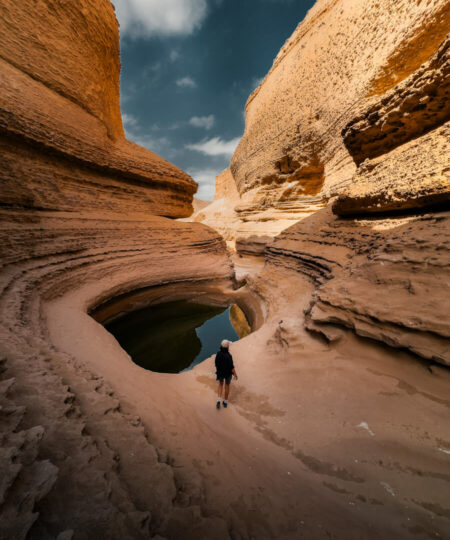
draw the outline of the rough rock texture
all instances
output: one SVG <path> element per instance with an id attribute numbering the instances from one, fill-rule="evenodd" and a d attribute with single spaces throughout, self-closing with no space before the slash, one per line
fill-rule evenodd
<path id="1" fill-rule="evenodd" d="M 318 287 L 312 298 L 307 321 L 308 327 L 331 337 L 333 323 L 352 328 L 359 334 L 401 348 L 406 348 L 427 359 L 449 365 L 449 328 L 445 295 L 449 280 L 448 216 L 430 213 L 446 209 L 450 200 L 450 71 L 449 40 L 450 8 L 447 2 L 362 2 L 338 0 L 318 2 L 279 53 L 269 74 L 246 103 L 246 131 L 231 161 L 231 170 L 242 198 L 239 203 L 229 202 L 240 219 L 235 232 L 237 253 L 261 254 L 265 250 L 267 264 L 287 266 L 292 270 L 311 276 Z M 387 218 L 386 214 L 398 211 L 411 214 L 406 223 Z M 334 213 L 340 216 L 355 216 L 355 220 L 336 219 L 325 206 L 328 195 Z M 286 229 L 288 219 L 299 221 Z M 273 222 L 281 224 L 278 232 Z M 300 220 L 299 208 L 305 211 Z M 272 244 L 270 238 L 279 233 Z"/>
<path id="2" fill-rule="evenodd" d="M 450 26 L 450 9 L 446 1 L 415 2 L 393 0 L 360 2 L 349 0 L 319 0 L 280 51 L 269 73 L 247 101 L 245 132 L 231 162 L 230 169 L 242 199 L 237 205 L 232 198 L 226 206 L 234 209 L 239 219 L 234 226 L 237 249 L 254 253 L 258 243 L 260 253 L 269 238 L 325 206 L 328 197 L 341 195 L 335 211 L 344 214 L 365 211 L 375 212 L 434 205 L 448 200 L 448 152 L 445 129 L 441 129 L 435 136 L 429 133 L 449 120 L 449 69 L 447 32 Z M 409 141 L 410 145 L 388 157 L 375 159 Z M 397 178 L 390 179 L 391 171 L 397 169 Z M 367 158 L 370 162 L 356 169 Z M 415 158 L 408 171 L 411 155 Z M 417 156 L 419 144 L 423 151 Z M 417 139 L 427 134 L 423 141 Z"/>
<path id="3" fill-rule="evenodd" d="M 225 169 L 221 174 L 216 177 L 214 201 L 219 200 L 224 198 L 234 200 L 239 200 L 239 192 L 238 192 L 232 175 L 230 169 Z"/>
<path id="4" fill-rule="evenodd" d="M 430 59 L 408 78 L 384 95 L 343 129 L 342 136 L 347 147 L 359 167 L 351 182 L 333 205 L 334 211 L 341 215 L 363 212 L 381 212 L 438 205 L 448 202 L 450 198 L 450 39 L 447 38 Z"/>
<path id="5" fill-rule="evenodd" d="M 415 209 L 423 207 L 443 206 L 450 201 L 450 121 L 442 126 L 423 136 L 416 138 L 386 154 L 363 162 L 353 177 L 345 192 L 339 196 L 333 204 L 333 210 L 340 215 L 346 215 Z"/>
<path id="6" fill-rule="evenodd" d="M 39 206 L 45 209 L 75 209 L 71 204 L 73 192 L 85 192 L 93 205 L 109 210 L 112 203 L 102 194 L 116 191 L 119 199 L 126 199 L 149 212 L 172 217 L 186 217 L 192 212 L 191 201 L 197 186 L 189 176 L 156 155 L 124 139 L 119 106 L 119 82 L 118 29 L 110 0 L 100 0 L 95 3 L 84 1 L 72 5 L 56 0 L 51 2 L 34 2 L 25 9 L 21 3 L 6 1 L 1 5 L 0 32 L 2 39 L 0 94 L 0 133 L 8 140 L 2 143 L 2 157 L 6 162 L 2 172 L 2 193 L 6 193 L 6 204 L 23 206 L 25 197 L 29 206 Z M 61 171 L 56 182 L 53 174 L 48 174 L 45 159 L 55 161 L 56 156 L 74 172 Z M 34 182 L 18 191 L 15 177 L 25 173 L 34 178 Z M 38 160 L 29 156 L 32 147 L 52 156 Z M 79 167 L 87 168 L 86 178 L 80 175 Z M 95 203 L 88 193 L 100 193 Z M 45 193 L 54 193 L 47 202 Z M 17 155 L 23 152 L 23 165 Z"/>
<path id="7" fill-rule="evenodd" d="M 86 331 L 77 320 L 85 318 L 106 334 L 86 313 L 89 308 L 111 297 L 132 290 L 173 282 L 184 283 L 229 280 L 231 269 L 226 257 L 223 242 L 217 234 L 199 224 L 179 223 L 155 216 L 84 212 L 76 213 L 3 210 L 1 216 L 2 229 L 0 314 L 2 322 L 1 336 L 4 374 L 8 401 L 2 398 L 1 418 L 6 418 L 6 428 L 1 437 L 7 473 L 2 487 L 3 503 L 0 507 L 2 525 L 12 538 L 24 538 L 28 532 L 38 538 L 56 537 L 63 530 L 72 529 L 81 539 L 98 535 L 113 538 L 139 538 L 171 529 L 171 539 L 179 534 L 176 472 L 165 462 L 161 460 L 140 419 L 126 411 L 105 379 L 102 368 L 67 353 L 63 347 L 55 346 L 48 332 L 46 306 L 57 298 L 65 310 L 63 318 L 76 334 L 78 354 L 85 339 Z M 184 526 L 208 527 L 199 512 L 195 517 L 183 516 Z M 94 342 L 100 352 L 106 345 L 95 336 Z M 26 506 L 18 506 L 18 497 L 26 497 Z M 80 288 L 90 291 L 84 296 L 80 296 Z M 81 306 L 76 304 L 75 297 L 82 298 Z"/>
<path id="8" fill-rule="evenodd" d="M 234 207 L 234 211 L 239 221 L 235 232 L 236 250 L 240 253 L 262 255 L 267 244 L 277 235 L 290 226 L 301 220 L 306 218 L 326 205 L 326 200 L 320 195 L 304 195 L 301 188 L 300 195 L 295 181 L 284 186 L 285 192 L 272 192 L 271 187 L 263 188 L 249 198 L 247 194 L 242 195 L 242 202 Z M 290 198 L 295 190 L 299 198 Z"/>
<path id="9" fill-rule="evenodd" d="M 215 229 L 219 232 L 226 241 L 234 241 L 235 237 L 235 232 L 239 222 L 233 208 L 235 203 L 239 201 L 239 196 L 233 178 L 229 169 L 225 169 L 220 175 L 216 177 L 216 188 L 214 200 L 211 204 L 204 208 L 200 208 L 190 219 L 197 222 L 201 222 L 205 224 L 211 223 Z"/>
<path id="10" fill-rule="evenodd" d="M 0 247 L 0 309 L 1 331 L 0 366 L 0 538 L 148 538 L 158 533 L 177 538 L 186 526 L 197 539 L 214 527 L 220 539 L 227 536 L 223 520 L 204 516 L 199 499 L 190 499 L 190 487 L 180 487 L 180 479 L 165 451 L 159 450 L 139 417 L 120 402 L 99 367 L 76 355 L 87 336 L 79 321 L 89 320 L 98 331 L 107 333 L 86 314 L 91 307 L 113 295 L 166 283 L 219 282 L 230 288 L 232 272 L 223 241 L 217 233 L 200 224 L 181 223 L 159 216 L 188 217 L 196 185 L 189 176 L 149 151 L 124 139 L 119 106 L 119 62 L 118 27 L 111 2 L 104 0 L 72 2 L 53 0 L 42 2 L 2 2 L 0 9 L 0 32 L 2 47 L 0 62 L 0 136 L 1 177 Z M 56 346 L 49 332 L 47 306 L 58 299 L 65 309 L 65 318 L 79 343 L 74 354 Z M 89 291 L 79 306 L 67 297 L 83 288 Z"/>
<path id="11" fill-rule="evenodd" d="M 281 192 L 289 182 L 295 181 L 298 187 L 292 198 L 297 199 L 301 187 L 308 194 L 311 185 L 319 187 L 322 179 L 324 193 L 339 193 L 339 182 L 349 178 L 355 170 L 354 159 L 344 143 L 341 133 L 344 128 L 370 100 L 376 100 L 418 69 L 414 88 L 426 94 L 432 86 L 437 93 L 437 105 L 448 90 L 438 91 L 429 71 L 437 73 L 437 80 L 442 81 L 444 58 L 436 57 L 428 68 L 419 68 L 432 57 L 448 32 L 450 9 L 446 0 L 432 0 L 426 3 L 394 0 L 361 2 L 345 0 L 319 0 L 279 53 L 271 70 L 257 90 L 250 96 L 246 108 L 246 127 L 244 135 L 231 161 L 231 169 L 240 193 L 253 191 L 256 197 L 260 189 L 269 184 L 272 192 Z M 435 126 L 443 122 L 443 117 L 433 119 Z"/>
<path id="12" fill-rule="evenodd" d="M 226 168 L 216 179 L 216 188 L 214 200 L 208 207 L 200 209 L 192 216 L 191 220 L 204 223 L 216 229 L 231 246 L 241 254 L 261 256 L 267 244 L 280 232 L 299 220 L 306 217 L 326 204 L 321 196 L 305 196 L 300 188 L 302 195 L 297 201 L 288 198 L 294 189 L 299 191 L 297 186 L 292 183 L 285 187 L 286 199 L 277 201 L 276 209 L 271 203 L 272 198 L 270 185 L 258 193 L 258 204 L 253 200 L 247 203 L 247 193 L 240 197 L 231 170 Z M 280 194 L 276 192 L 275 196 L 280 199 Z M 281 194 L 282 199 L 285 194 Z"/>
<path id="13" fill-rule="evenodd" d="M 81 0 L 75 5 L 71 5 L 63 0 L 51 0 L 44 2 L 33 2 L 28 5 L 26 12 L 20 2 L 2 2 L 0 25 L 0 33 L 2 37 L 2 48 L 1 57 L 20 71 L 61 95 L 91 114 L 107 126 L 109 135 L 115 138 L 124 137 L 120 112 L 118 87 L 120 71 L 119 44 L 116 20 L 110 2 L 106 0 L 99 0 L 94 3 L 85 0 Z M 70 54 L 67 54 L 67 44 L 70 44 Z"/>
<path id="14" fill-rule="evenodd" d="M 384 94 L 381 99 L 377 96 L 374 104 L 344 127 L 342 134 L 345 145 L 358 165 L 367 158 L 371 159 L 386 153 L 412 139 L 420 136 L 448 121 L 450 113 L 450 37 L 446 37 L 433 56 L 405 80 Z"/>
<path id="15" fill-rule="evenodd" d="M 346 193 L 352 176 L 371 194 L 370 172 L 375 182 L 400 181 L 399 173 L 422 144 L 436 161 L 418 160 L 414 170 L 438 173 L 446 126 L 442 118 L 426 132 L 402 136 L 402 143 L 370 157 L 371 169 L 353 161 L 340 133 L 348 123 L 365 133 L 364 110 L 405 86 L 408 94 L 410 75 L 435 54 L 449 19 L 445 2 L 321 0 L 284 48 L 274 69 L 248 106 L 247 134 L 236 156 L 241 197 L 237 198 L 229 171 L 218 179 L 220 198 L 207 208 L 233 240 L 242 226 L 241 250 L 259 252 L 276 229 L 304 217 L 267 247 L 265 267 L 260 257 L 237 257 L 241 289 L 234 290 L 233 270 L 220 235 L 202 224 L 167 220 L 189 215 L 195 186 L 188 176 L 155 155 L 123 140 L 119 117 L 117 29 L 112 9 L 106 0 L 71 2 L 48 0 L 23 4 L 5 0 L 0 8 L 2 47 L 0 90 L 0 153 L 2 160 L 0 230 L 0 538 L 79 539 L 267 539 L 356 540 L 445 538 L 449 534 L 448 457 L 450 452 L 448 368 L 417 362 L 411 351 L 425 359 L 448 364 L 448 212 L 418 209 L 406 216 L 369 215 L 343 219 L 324 207 L 323 195 L 331 185 Z M 113 296 L 123 312 L 150 298 L 155 302 L 185 298 L 242 302 L 255 332 L 231 346 L 240 379 L 233 384 L 229 409 L 216 410 L 213 358 L 178 376 L 148 372 L 135 365 L 117 342 L 89 313 L 94 308 L 110 309 Z M 301 111 L 300 147 L 285 145 L 298 130 L 296 107 Z M 348 207 L 365 209 L 351 190 Z M 326 336 L 331 346 L 305 330 L 305 326 Z M 242 169 L 253 187 L 241 189 Z M 316 97 L 324 111 L 308 112 Z M 377 204 L 375 187 L 365 211 Z M 255 158 L 245 154 L 254 137 Z M 374 339 L 408 352 L 374 344 Z M 363 341 L 345 328 L 372 339 Z"/>
<path id="16" fill-rule="evenodd" d="M 307 324 L 311 329 L 326 334 L 334 323 L 354 329 L 357 334 L 384 342 L 391 346 L 408 349 L 425 359 L 450 365 L 450 331 L 444 298 L 450 293 L 448 274 L 450 262 L 449 212 L 370 220 L 366 219 L 344 220 L 332 216 L 331 211 L 327 208 L 281 233 L 267 249 L 266 256 L 268 264 L 284 267 L 307 276 L 317 287 L 308 310 Z"/>

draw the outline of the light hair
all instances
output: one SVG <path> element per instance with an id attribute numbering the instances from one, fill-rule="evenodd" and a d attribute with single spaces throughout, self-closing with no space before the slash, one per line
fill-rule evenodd
<path id="1" fill-rule="evenodd" d="M 221 347 L 225 348 L 229 348 L 229 345 L 232 343 L 226 339 L 221 342 Z"/>

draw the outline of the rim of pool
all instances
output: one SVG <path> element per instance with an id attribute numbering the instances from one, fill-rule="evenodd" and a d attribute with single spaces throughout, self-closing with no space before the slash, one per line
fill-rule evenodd
<path id="1" fill-rule="evenodd" d="M 106 329 L 113 335 L 135 363 L 145 369 L 162 373 L 180 373 L 191 369 L 217 352 L 223 339 L 233 342 L 245 337 L 252 331 L 244 312 L 237 304 L 215 305 L 187 300 L 178 300 L 159 304 L 147 306 L 125 314 L 121 317 L 105 325 Z"/>

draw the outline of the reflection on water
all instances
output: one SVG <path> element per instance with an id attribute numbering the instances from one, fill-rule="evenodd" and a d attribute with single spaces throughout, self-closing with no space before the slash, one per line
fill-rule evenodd
<path id="1" fill-rule="evenodd" d="M 225 339 L 236 341 L 239 337 L 230 320 L 230 308 L 198 304 L 185 301 L 179 301 L 159 305 L 151 306 L 130 313 L 106 326 L 107 330 L 113 334 L 120 344 L 128 353 L 135 363 L 148 370 L 167 373 L 177 373 L 193 367 L 219 350 L 221 340 Z M 236 311 L 233 306 L 234 320 L 239 319 L 241 326 L 245 317 L 240 310 Z M 241 336 L 241 327 L 238 331 Z"/>
<path id="2" fill-rule="evenodd" d="M 250 334 L 252 331 L 250 324 L 249 324 L 245 314 L 242 310 L 237 304 L 230 305 L 230 319 L 233 326 L 238 335 L 239 339 L 242 339 Z"/>

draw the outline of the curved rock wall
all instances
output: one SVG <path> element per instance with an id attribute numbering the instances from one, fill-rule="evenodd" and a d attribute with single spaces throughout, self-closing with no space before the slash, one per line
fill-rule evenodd
<path id="1" fill-rule="evenodd" d="M 341 131 L 357 114 L 360 108 L 372 100 L 379 101 L 379 97 L 415 71 L 433 55 L 448 31 L 450 20 L 450 9 L 446 0 L 432 0 L 426 3 L 393 0 L 360 2 L 347 0 L 322 0 L 317 2 L 281 50 L 271 70 L 257 90 L 250 96 L 246 108 L 246 127 L 244 135 L 231 161 L 231 169 L 240 193 L 266 191 L 269 184 L 274 207 L 292 181 L 298 187 L 291 197 L 296 200 L 301 198 L 301 189 L 307 195 L 318 188 L 325 194 L 337 193 L 341 190 L 340 182 L 349 178 L 355 171 L 355 163 L 342 138 Z"/>
<path id="2" fill-rule="evenodd" d="M 159 454 L 140 419 L 127 413 L 111 386 L 106 363 L 93 366 L 92 360 L 79 360 L 89 328 L 100 356 L 111 339 L 107 332 L 86 314 L 90 307 L 128 291 L 168 283 L 178 283 L 188 289 L 192 285 L 219 283 L 230 288 L 232 271 L 220 236 L 202 225 L 181 223 L 154 216 L 77 212 L 28 212 L 3 210 L 1 214 L 2 239 L 0 284 L 1 352 L 0 398 L 1 404 L 3 471 L 8 481 L 1 485 L 0 514 L 6 537 L 24 539 L 28 532 L 38 537 L 56 536 L 68 529 L 84 539 L 96 534 L 113 538 L 147 538 L 151 534 L 174 528 L 173 538 L 178 534 L 177 483 L 176 473 Z M 48 328 L 48 305 L 57 300 L 62 311 L 57 319 L 69 326 L 77 344 L 72 356 L 63 345 L 54 343 Z M 182 522 L 202 527 L 212 526 L 200 516 L 197 506 L 183 510 Z M 64 341 L 67 330 L 56 334 Z M 131 376 L 142 377 L 129 366 Z M 115 377 L 130 377 L 122 372 Z M 131 456 L 129 442 L 134 442 Z"/>
<path id="3" fill-rule="evenodd" d="M 115 295 L 166 283 L 215 285 L 231 289 L 233 270 L 220 235 L 203 225 L 179 222 L 165 218 L 190 216 L 196 185 L 188 175 L 149 151 L 124 139 L 119 106 L 119 61 L 118 28 L 111 2 L 104 0 L 70 2 L 55 0 L 22 3 L 7 0 L 0 5 L 0 36 L 2 44 L 0 63 L 0 203 L 0 317 L 1 321 L 0 372 L 0 505 L 1 537 L 10 538 L 147 538 L 161 532 L 175 539 L 186 526 L 201 537 L 211 527 L 223 538 L 225 527 L 220 519 L 204 517 L 197 499 L 190 501 L 187 487 L 181 509 L 179 476 L 164 451 L 156 448 L 140 418 L 128 413 L 103 373 L 110 357 L 93 367 L 91 354 L 83 362 L 79 354 L 87 339 L 86 327 L 92 330 L 99 352 L 110 345 L 110 335 L 86 314 L 91 307 Z M 57 299 L 63 312 L 56 322 L 67 324 L 76 337 L 73 354 L 49 335 L 48 306 Z"/>
<path id="4" fill-rule="evenodd" d="M 239 219 L 235 226 L 236 250 L 241 253 L 265 253 L 267 279 L 274 279 L 280 266 L 304 276 L 316 286 L 306 318 L 307 327 L 334 339 L 333 324 L 351 328 L 359 334 L 415 353 L 428 360 L 450 365 L 449 348 L 450 329 L 444 299 L 448 294 L 450 252 L 447 209 L 450 198 L 450 65 L 448 31 L 450 20 L 449 2 L 434 0 L 430 2 L 319 0 L 281 50 L 263 83 L 249 98 L 246 109 L 246 130 L 229 166 L 242 199 L 237 204 L 233 198 L 228 204 Z M 394 215 L 407 212 L 408 218 Z"/>
<path id="5" fill-rule="evenodd" d="M 3 535 L 9 538 L 146 538 L 161 535 L 171 538 L 222 538 L 255 536 L 230 520 L 231 505 L 226 498 L 219 518 L 213 514 L 222 506 L 207 505 L 213 482 L 222 502 L 222 470 L 205 485 L 198 450 L 210 468 L 211 446 L 200 449 L 196 438 L 191 466 L 201 472 L 186 474 L 163 449 L 156 447 L 149 419 L 159 418 L 159 427 L 185 451 L 185 442 L 172 427 L 194 414 L 204 430 L 205 411 L 184 399 L 188 387 L 196 397 L 202 394 L 194 375 L 183 379 L 189 386 L 145 373 L 133 364 L 111 336 L 88 315 L 89 310 L 114 296 L 163 285 L 231 292 L 234 274 L 221 235 L 199 223 L 176 222 L 166 217 L 188 217 L 196 186 L 189 176 L 167 162 L 123 138 L 118 106 L 118 34 L 112 6 L 105 0 L 70 2 L 55 0 L 25 4 L 5 0 L 0 7 L 0 36 L 2 40 L 0 91 L 0 155 L 1 159 L 0 266 L 0 518 Z M 448 121 L 442 74 L 446 73 L 445 44 L 440 47 L 448 20 L 448 5 L 443 2 L 320 0 L 282 50 L 265 82 L 248 102 L 246 133 L 231 165 L 241 198 L 231 185 L 232 175 L 227 171 L 218 179 L 220 198 L 203 210 L 233 238 L 242 230 L 241 251 L 261 252 L 272 235 L 303 217 L 265 249 L 266 264 L 262 274 L 247 286 L 273 302 L 272 315 L 279 321 L 275 341 L 284 349 L 292 346 L 284 336 L 289 329 L 299 345 L 291 357 L 301 354 L 298 332 L 306 305 L 306 326 L 332 340 L 340 336 L 335 325 L 348 327 L 360 335 L 410 350 L 428 360 L 449 364 L 447 308 L 449 255 L 448 212 L 424 206 L 445 202 L 445 149 Z M 228 455 L 237 454 L 240 465 L 229 477 L 239 492 L 242 478 L 256 488 L 268 469 L 278 472 L 266 478 L 267 493 L 274 484 L 295 486 L 304 484 L 286 482 L 284 461 L 275 457 L 249 478 L 243 452 L 237 451 L 235 439 Z M 266 516 L 253 512 L 264 501 L 249 491 L 238 511 L 264 534 Z M 297 457 L 315 473 L 338 476 L 343 469 L 299 451 Z M 257 414 L 270 399 L 242 390 L 251 405 L 246 414 L 262 428 L 268 421 Z M 290 433 L 263 432 L 265 438 L 291 451 Z M 281 376 L 283 357 L 274 352 L 267 387 Z M 320 494 L 311 503 L 321 514 L 310 530 L 323 522 L 322 507 L 333 507 Z M 135 391 L 143 418 L 131 413 L 128 397 Z M 324 203 L 323 194 L 340 193 L 334 204 L 335 215 Z M 388 217 L 378 213 L 404 208 L 409 215 Z M 391 142 L 374 147 L 373 132 Z M 397 109 L 412 116 L 415 122 L 399 121 Z M 261 360 L 250 346 L 248 367 Z M 223 431 L 216 436 L 218 458 L 223 450 Z M 285 408 L 298 421 L 297 402 Z M 178 397 L 168 410 L 167 396 Z M 212 431 L 200 431 L 207 441 Z M 352 516 L 344 511 L 339 522 Z M 298 423 L 285 428 L 297 432 Z"/>
<path id="6" fill-rule="evenodd" d="M 85 204 L 109 210 L 120 201 L 128 201 L 143 211 L 170 217 L 186 217 L 192 213 L 192 198 L 197 186 L 189 176 L 158 156 L 124 139 L 119 106 L 119 70 L 118 29 L 112 5 L 109 1 L 67 3 L 55 0 L 51 2 L 33 2 L 25 9 L 21 3 L 6 1 L 0 8 L 0 34 L 2 41 L 0 92 L 0 134 L 2 138 L 2 159 L 6 161 L 2 173 L 2 192 L 5 203 L 16 206 L 34 206 L 47 209 L 76 209 Z M 30 179 L 28 183 L 21 182 L 24 188 L 18 191 L 15 179 L 26 173 Z M 41 158 L 29 157 L 37 149 Z M 102 194 L 94 198 L 88 194 L 93 191 Z M 107 202 L 110 192 L 116 202 Z M 52 196 L 46 201 L 48 192 Z"/>
<path id="7" fill-rule="evenodd" d="M 0 34 L 2 38 L 1 58 L 32 78 L 84 109 L 107 126 L 109 135 L 114 138 L 123 137 L 123 132 L 119 102 L 119 80 L 120 72 L 119 39 L 114 11 L 109 0 L 80 0 L 75 3 L 70 3 L 63 0 L 49 0 L 45 2 L 28 2 L 26 11 L 22 3 L 7 0 L 2 2 L 0 22 Z"/>
<path id="8" fill-rule="evenodd" d="M 430 136 L 430 131 L 441 126 L 449 119 L 448 91 L 448 46 L 444 42 L 450 23 L 450 8 L 446 0 L 432 0 L 426 3 L 393 0 L 360 2 L 352 0 L 318 0 L 279 52 L 269 73 L 247 101 L 245 132 L 231 161 L 230 168 L 241 198 L 237 204 L 233 198 L 226 204 L 235 211 L 234 237 L 240 250 L 246 252 L 258 243 L 262 251 L 268 240 L 297 221 L 304 219 L 324 207 L 330 197 L 342 196 L 335 210 L 348 215 L 355 210 L 344 195 L 349 191 L 362 200 L 367 199 L 364 210 L 372 212 L 434 205 L 448 199 L 448 171 L 444 156 L 447 150 L 445 128 Z M 403 156 L 399 151 L 386 159 L 373 160 L 409 141 Z M 420 158 L 415 157 L 411 172 L 406 165 L 421 146 L 424 150 Z M 396 179 L 388 179 L 394 169 L 398 172 Z M 372 162 L 358 168 L 366 158 Z M 412 141 L 427 134 L 423 141 Z M 390 191 L 388 198 L 379 195 Z"/>
<path id="9" fill-rule="evenodd" d="M 450 365 L 449 345 L 450 328 L 446 314 L 447 308 L 445 299 L 450 292 L 449 284 L 450 246 L 449 224 L 450 216 L 448 212 L 381 218 L 374 220 L 361 218 L 349 221 L 337 218 L 326 208 L 280 234 L 266 249 L 266 261 L 275 273 L 280 266 L 304 275 L 316 288 L 307 311 L 306 324 L 309 329 L 321 333 L 332 340 L 334 324 L 350 328 L 359 335 L 380 341 L 394 347 L 407 349 L 428 360 Z"/>

